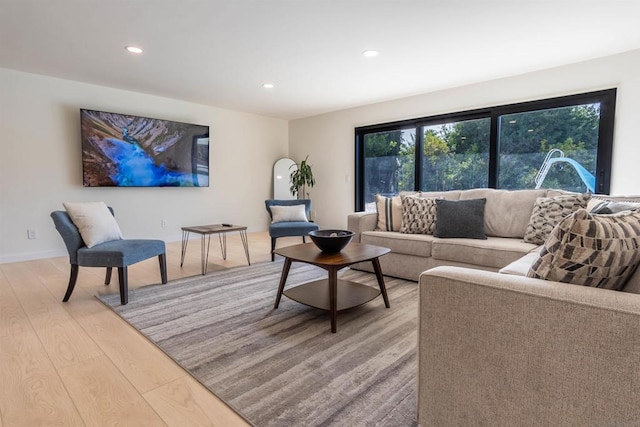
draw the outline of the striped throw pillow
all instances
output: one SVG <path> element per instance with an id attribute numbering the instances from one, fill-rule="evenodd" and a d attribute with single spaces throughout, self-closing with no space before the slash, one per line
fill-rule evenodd
<path id="1" fill-rule="evenodd" d="M 385 231 L 399 231 L 400 229 L 402 218 L 402 204 L 400 196 L 386 197 L 379 195 L 375 195 L 376 205 L 378 217 L 377 229 Z"/>

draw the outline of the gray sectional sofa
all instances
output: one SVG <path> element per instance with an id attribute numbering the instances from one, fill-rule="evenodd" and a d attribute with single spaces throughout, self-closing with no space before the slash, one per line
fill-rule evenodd
<path id="1" fill-rule="evenodd" d="M 640 420 L 640 295 L 459 267 L 438 267 L 425 272 L 420 278 L 418 337 L 418 420 L 421 427 L 474 425 L 497 426 L 638 426 Z"/>
<path id="2" fill-rule="evenodd" d="M 377 214 L 357 213 L 348 217 L 349 229 L 356 232 L 356 241 L 390 247 L 392 252 L 380 260 L 385 274 L 418 281 L 419 290 L 418 353 L 418 421 L 420 426 L 457 426 L 462 425 L 517 426 L 625 426 L 640 425 L 640 271 L 639 267 L 624 287 L 623 292 L 525 277 L 533 261 L 538 258 L 538 246 L 524 242 L 523 237 L 536 197 L 559 194 L 553 190 L 528 190 L 517 192 L 483 189 L 423 195 L 461 200 L 481 197 L 486 198 L 485 223 L 488 240 L 441 239 L 428 235 L 407 235 L 402 233 L 376 230 Z"/>
<path id="3" fill-rule="evenodd" d="M 550 197 L 565 193 L 555 190 L 519 190 L 515 191 L 488 189 L 473 189 L 459 191 L 408 193 L 403 193 L 422 197 L 439 198 L 450 200 L 468 200 L 486 198 L 484 213 L 484 223 L 487 240 L 471 239 L 441 239 L 429 234 L 406 234 L 395 231 L 384 231 L 377 229 L 378 217 L 377 212 L 363 212 L 353 213 L 348 216 L 348 229 L 355 233 L 353 241 L 391 248 L 391 253 L 380 259 L 382 270 L 386 275 L 417 281 L 421 273 L 431 268 L 444 265 L 466 267 L 491 271 L 497 271 L 527 254 L 538 249 L 539 245 L 524 242 L 523 238 L 528 225 L 535 202 L 538 197 Z M 370 265 L 360 264 L 353 268 L 372 271 Z"/>

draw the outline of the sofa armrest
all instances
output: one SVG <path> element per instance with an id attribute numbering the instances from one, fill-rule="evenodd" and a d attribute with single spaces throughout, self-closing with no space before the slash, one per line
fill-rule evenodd
<path id="1" fill-rule="evenodd" d="M 626 293 L 456 267 L 438 267 L 422 273 L 419 280 L 420 291 L 418 352 L 419 376 L 418 416 L 420 426 L 462 425 L 468 424 L 500 426 L 523 425 L 632 425 L 640 419 L 640 362 L 640 295 Z"/>
<path id="2" fill-rule="evenodd" d="M 348 215 L 348 220 L 347 229 L 355 233 L 352 241 L 355 242 L 360 243 L 360 233 L 364 231 L 370 231 L 375 230 L 377 223 L 377 212 L 356 212 Z"/>

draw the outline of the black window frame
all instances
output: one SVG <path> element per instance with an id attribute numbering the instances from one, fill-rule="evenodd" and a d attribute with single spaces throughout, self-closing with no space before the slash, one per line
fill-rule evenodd
<path id="1" fill-rule="evenodd" d="M 364 199 L 364 167 L 365 159 L 364 140 L 366 134 L 382 132 L 415 129 L 416 138 L 414 191 L 419 191 L 422 180 L 422 155 L 424 143 L 424 133 L 419 131 L 421 127 L 436 124 L 443 124 L 483 118 L 490 118 L 490 141 L 488 179 L 488 188 L 497 188 L 499 150 L 498 143 L 498 120 L 500 116 L 556 108 L 595 103 L 600 103 L 600 119 L 598 133 L 598 142 L 596 172 L 596 193 L 609 195 L 612 163 L 614 121 L 617 87 L 591 92 L 523 102 L 417 118 L 359 127 L 355 127 L 355 211 L 363 211 L 365 206 Z"/>

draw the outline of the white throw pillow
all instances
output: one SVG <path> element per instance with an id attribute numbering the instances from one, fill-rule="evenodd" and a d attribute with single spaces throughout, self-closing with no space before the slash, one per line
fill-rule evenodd
<path id="1" fill-rule="evenodd" d="M 104 202 L 67 202 L 63 204 L 72 221 L 78 229 L 86 246 L 90 248 L 104 242 L 123 239 L 121 231 L 114 217 Z"/>
<path id="2" fill-rule="evenodd" d="M 272 223 L 285 222 L 308 222 L 306 215 L 306 210 L 304 204 L 297 204 L 299 205 L 283 206 L 272 205 L 270 208 L 272 215 Z"/>

